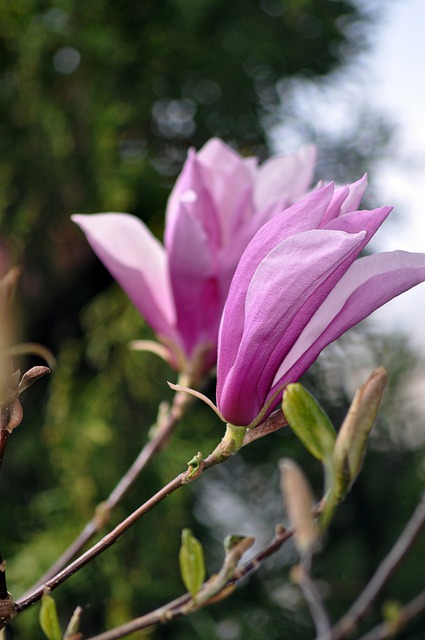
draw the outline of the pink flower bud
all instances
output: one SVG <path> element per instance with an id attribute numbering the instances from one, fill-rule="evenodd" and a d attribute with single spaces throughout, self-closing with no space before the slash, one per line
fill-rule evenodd
<path id="1" fill-rule="evenodd" d="M 264 419 L 278 403 L 285 385 L 298 379 L 310 366 L 326 346 L 389 300 L 425 280 L 425 254 L 398 251 L 357 258 L 391 211 L 390 206 L 368 211 L 357 211 L 364 180 L 335 191 L 333 184 L 317 189 L 297 203 L 274 217 L 260 229 L 246 248 L 234 276 L 224 311 L 219 334 L 217 376 L 217 407 L 227 422 L 240 426 L 254 426 Z"/>
<path id="2" fill-rule="evenodd" d="M 219 323 L 234 271 L 247 244 L 262 225 L 303 195 L 311 183 L 315 158 L 314 148 L 308 145 L 292 155 L 274 157 L 258 167 L 256 157 L 243 158 L 218 139 L 212 139 L 197 153 L 191 150 L 169 199 L 166 216 L 165 241 L 163 247 L 138 218 L 122 213 L 73 216 L 73 220 L 82 228 L 95 252 L 122 287 L 165 346 L 172 366 L 183 372 L 202 356 L 201 370 L 205 371 L 215 364 Z"/>

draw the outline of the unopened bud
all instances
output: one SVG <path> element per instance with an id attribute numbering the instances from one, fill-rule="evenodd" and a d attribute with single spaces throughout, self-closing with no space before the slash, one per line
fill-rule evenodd
<path id="1" fill-rule="evenodd" d="M 68 625 L 64 635 L 64 640 L 78 640 L 82 638 L 82 634 L 78 633 L 79 628 L 81 619 L 83 613 L 83 609 L 78 606 L 74 611 Z"/>
<path id="2" fill-rule="evenodd" d="M 255 542 L 255 538 L 251 536 L 242 536 L 233 534 L 226 537 L 224 541 L 225 559 L 220 574 L 227 577 L 229 580 L 234 574 L 234 572 L 240 560 L 246 551 L 252 547 Z"/>
<path id="3" fill-rule="evenodd" d="M 338 434 L 334 450 L 335 491 L 337 500 L 340 500 L 351 487 L 361 470 L 366 452 L 368 439 L 376 419 L 387 382 L 387 373 L 384 368 L 380 367 L 373 371 L 364 384 L 358 389 L 345 419 Z"/>
<path id="4" fill-rule="evenodd" d="M 307 480 L 302 471 L 296 463 L 288 459 L 284 459 L 280 462 L 281 478 L 281 487 L 289 519 L 295 530 L 295 543 L 301 555 L 303 556 L 313 551 L 318 539 L 318 532 L 312 511 L 313 503 L 313 496 Z"/>
<path id="5" fill-rule="evenodd" d="M 24 373 L 19 383 L 19 394 L 27 389 L 38 380 L 42 377 L 51 372 L 48 367 L 39 365 L 33 367 Z"/>
<path id="6" fill-rule="evenodd" d="M 299 382 L 287 385 L 283 396 L 282 409 L 284 414 L 291 428 L 311 454 L 319 460 L 325 462 L 331 457 L 335 441 L 336 434 L 332 424 L 327 416 L 320 406 L 310 393 Z"/>

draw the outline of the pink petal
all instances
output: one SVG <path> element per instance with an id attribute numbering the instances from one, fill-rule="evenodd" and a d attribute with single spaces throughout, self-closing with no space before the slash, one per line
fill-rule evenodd
<path id="1" fill-rule="evenodd" d="M 278 200 L 272 201 L 266 206 L 263 208 L 255 211 L 253 216 L 246 226 L 248 228 L 252 238 L 259 229 L 277 215 L 281 213 L 286 209 L 290 207 L 293 203 L 290 199 L 288 194 L 283 194 Z"/>
<path id="2" fill-rule="evenodd" d="M 367 174 L 364 174 L 361 179 L 349 185 L 349 193 L 341 208 L 340 216 L 351 211 L 359 210 L 360 203 L 368 184 L 367 178 Z"/>
<path id="3" fill-rule="evenodd" d="M 245 319 L 245 297 L 250 282 L 259 264 L 277 244 L 290 237 L 318 226 L 325 212 L 333 193 L 333 185 L 327 185 L 323 188 L 314 191 L 300 202 L 287 209 L 275 217 L 261 228 L 249 244 L 241 258 L 231 284 L 225 309 L 222 319 L 220 333 L 226 336 L 226 347 L 219 350 L 219 366 L 223 372 L 229 371 L 235 359 L 239 343 L 243 332 Z M 218 377 L 223 379 L 223 374 Z"/>
<path id="4" fill-rule="evenodd" d="M 349 194 L 349 188 L 347 184 L 346 186 L 335 189 L 332 199 L 323 218 L 321 222 L 320 227 L 321 228 L 325 227 L 329 222 L 340 215 L 342 205 L 348 196 Z"/>
<path id="5" fill-rule="evenodd" d="M 224 365 L 221 356 L 231 344 L 229 335 L 222 330 L 221 337 L 226 336 L 226 344 L 221 343 L 218 363 L 217 404 L 226 419 L 237 425 L 249 424 L 258 414 L 264 403 L 276 370 L 293 342 L 292 333 L 298 334 L 308 321 L 310 316 L 322 302 L 332 284 L 332 275 L 349 256 L 355 258 L 366 232 L 351 235 L 336 231 L 313 230 L 293 236 L 273 248 L 259 266 L 251 280 L 246 297 L 245 312 L 245 322 L 242 335 L 232 362 L 226 358 Z M 233 307 L 227 303 L 222 328 L 228 315 L 232 316 Z"/>
<path id="6" fill-rule="evenodd" d="M 285 155 L 274 156 L 267 160 L 259 167 L 254 192 L 254 201 L 256 209 L 261 209 L 269 206 L 285 194 L 288 200 L 292 203 L 305 194 L 313 179 L 316 156 L 316 148 L 312 145 L 305 145 L 295 152 Z"/>
<path id="7" fill-rule="evenodd" d="M 388 301 L 420 283 L 425 281 L 425 254 L 413 254 L 401 251 L 396 251 L 364 257 L 354 262 L 310 320 L 277 372 L 273 384 L 278 385 L 283 381 L 292 381 L 298 379 L 314 361 L 322 350 L 346 331 L 365 318 Z"/>
<path id="8" fill-rule="evenodd" d="M 168 274 L 167 259 L 163 247 L 142 222 L 134 216 L 122 213 L 107 213 L 90 215 L 73 215 L 72 220 L 79 225 L 85 233 L 90 244 L 97 255 L 121 286 L 146 320 L 151 325 L 155 332 L 174 340 L 175 311 Z"/>
<path id="9" fill-rule="evenodd" d="M 169 238 L 168 256 L 171 281 L 177 313 L 177 324 L 178 330 L 184 342 L 186 355 L 190 356 L 194 348 L 200 344 L 207 342 L 215 349 L 217 338 L 219 320 L 223 303 L 218 290 L 217 275 L 217 266 L 215 262 L 215 255 L 211 252 L 208 237 L 199 219 L 192 215 L 185 206 L 181 204 L 173 229 L 173 236 Z"/>
<path id="10" fill-rule="evenodd" d="M 250 218 L 252 211 L 251 196 L 253 187 L 252 174 L 252 163 L 245 160 L 229 147 L 218 139 L 212 139 L 198 152 L 197 157 L 203 182 L 213 201 L 220 224 L 222 244 L 231 243 L 232 233 L 236 223 L 241 224 Z"/>
<path id="11" fill-rule="evenodd" d="M 367 175 L 365 174 L 361 179 L 351 184 L 336 189 L 332 200 L 324 217 L 320 226 L 324 227 L 333 219 L 344 214 L 358 210 L 362 197 L 367 186 Z"/>
<path id="12" fill-rule="evenodd" d="M 300 333 L 303 329 L 305 322 L 308 322 L 319 306 L 329 293 L 333 289 L 351 266 L 354 260 L 367 244 L 373 235 L 391 211 L 391 207 L 381 207 L 381 208 L 369 211 L 358 211 L 347 214 L 330 222 L 328 226 L 334 231 L 345 232 L 354 237 L 363 233 L 363 237 L 356 247 L 356 251 L 350 253 L 334 269 L 331 276 L 321 285 L 317 288 L 313 297 L 307 301 L 302 310 L 302 314 L 298 313 L 297 317 L 285 333 L 282 339 L 286 346 L 286 351 L 290 350 L 292 345 L 297 341 Z M 277 348 L 276 355 L 273 359 L 275 369 L 281 365 Z"/>
<path id="13" fill-rule="evenodd" d="M 321 228 L 344 231 L 351 233 L 356 233 L 362 229 L 366 230 L 366 234 L 364 246 L 368 243 L 392 210 L 392 207 L 385 206 L 377 209 L 371 210 L 353 211 L 338 217 L 330 221 L 326 226 Z"/>
<path id="14" fill-rule="evenodd" d="M 173 240 L 174 232 L 174 227 L 177 223 L 182 207 L 201 223 L 207 233 L 211 250 L 217 249 L 221 242 L 221 234 L 220 221 L 217 215 L 212 198 L 203 181 L 202 174 L 196 154 L 193 150 L 189 150 L 188 157 L 170 195 L 167 206 L 164 243 L 168 251 Z"/>

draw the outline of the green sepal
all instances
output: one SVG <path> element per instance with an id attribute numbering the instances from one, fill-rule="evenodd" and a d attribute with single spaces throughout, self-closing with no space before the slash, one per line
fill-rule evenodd
<path id="1" fill-rule="evenodd" d="M 201 544 L 193 535 L 190 529 L 184 529 L 182 532 L 182 542 L 179 554 L 179 559 L 181 575 L 184 585 L 195 600 L 198 592 L 205 579 L 206 572 L 203 549 Z"/>
<path id="2" fill-rule="evenodd" d="M 310 453 L 319 460 L 328 465 L 331 458 L 336 438 L 336 433 L 333 426 L 325 413 L 310 393 L 299 383 L 288 384 L 283 395 L 282 408 L 284 414 L 291 428 Z"/>
<path id="3" fill-rule="evenodd" d="M 40 613 L 39 617 L 40 625 L 48 640 L 62 640 L 62 634 L 59 622 L 55 601 L 50 595 L 46 594 L 42 596 Z"/>

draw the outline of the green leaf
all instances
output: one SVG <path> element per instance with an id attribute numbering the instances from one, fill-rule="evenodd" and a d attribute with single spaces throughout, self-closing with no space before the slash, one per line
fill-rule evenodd
<path id="1" fill-rule="evenodd" d="M 183 582 L 194 599 L 204 581 L 206 574 L 204 556 L 202 546 L 200 542 L 194 537 L 190 529 L 184 529 L 182 532 L 182 544 L 180 549 L 179 558 L 181 574 Z"/>
<path id="2" fill-rule="evenodd" d="M 42 630 L 49 640 L 62 640 L 62 634 L 57 613 L 56 605 L 54 599 L 49 595 L 46 594 L 42 596 L 40 614 L 39 619 Z"/>
<path id="3" fill-rule="evenodd" d="M 282 410 L 290 426 L 294 432 L 311 454 L 319 460 L 326 463 L 331 458 L 336 437 L 335 431 L 331 423 L 326 415 L 314 398 L 298 383 L 287 385 L 284 394 L 282 402 Z"/>

